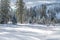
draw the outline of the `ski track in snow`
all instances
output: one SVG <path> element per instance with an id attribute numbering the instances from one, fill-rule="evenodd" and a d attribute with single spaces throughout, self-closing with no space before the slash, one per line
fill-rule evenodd
<path id="1" fill-rule="evenodd" d="M 57 26 L 53 27 L 53 26 L 39 25 L 41 26 L 33 25 L 28 25 L 30 26 L 26 25 L 28 26 L 24 25 L 19 25 L 21 26 L 15 25 L 0 25 L 0 40 L 60 40 L 60 28 Z"/>

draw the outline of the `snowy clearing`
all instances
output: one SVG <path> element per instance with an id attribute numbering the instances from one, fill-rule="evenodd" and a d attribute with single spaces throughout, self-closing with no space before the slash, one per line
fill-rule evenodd
<path id="1" fill-rule="evenodd" d="M 0 25 L 0 40 L 60 40 L 60 27 L 59 29 L 60 26 L 55 26 L 55 27 L 51 25 L 52 26 L 40 25 L 30 25 L 28 24 L 24 25 L 26 24 L 15 25 L 11 25 L 3 24 L 5 25 Z"/>

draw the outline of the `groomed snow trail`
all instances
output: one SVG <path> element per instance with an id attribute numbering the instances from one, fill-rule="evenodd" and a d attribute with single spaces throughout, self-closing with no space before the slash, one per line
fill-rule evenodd
<path id="1" fill-rule="evenodd" d="M 59 26 L 54 26 L 50 25 L 52 26 L 40 25 L 41 26 L 35 25 L 0 25 L 0 40 L 60 40 L 60 30 Z"/>

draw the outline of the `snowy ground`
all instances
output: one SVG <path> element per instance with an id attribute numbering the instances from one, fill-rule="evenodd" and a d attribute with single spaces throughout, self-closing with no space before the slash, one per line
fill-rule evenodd
<path id="1" fill-rule="evenodd" d="M 5 25 L 0 25 L 0 40 L 60 40 L 60 26 L 53 26 L 51 25 L 52 26 L 40 25 L 27 25 L 29 24 L 25 25 L 26 24 L 18 25 L 9 25 L 3 24 Z"/>

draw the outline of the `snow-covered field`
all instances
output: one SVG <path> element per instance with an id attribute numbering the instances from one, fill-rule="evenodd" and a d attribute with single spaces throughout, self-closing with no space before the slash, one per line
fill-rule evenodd
<path id="1" fill-rule="evenodd" d="M 40 25 L 34 25 L 30 24 L 32 25 L 26 24 L 28 25 L 23 24 L 19 25 L 8 25 L 6 24 L 2 25 L 1 23 L 0 28 L 0 40 L 60 40 L 60 26 L 56 26 L 50 25 L 52 26 Z"/>

